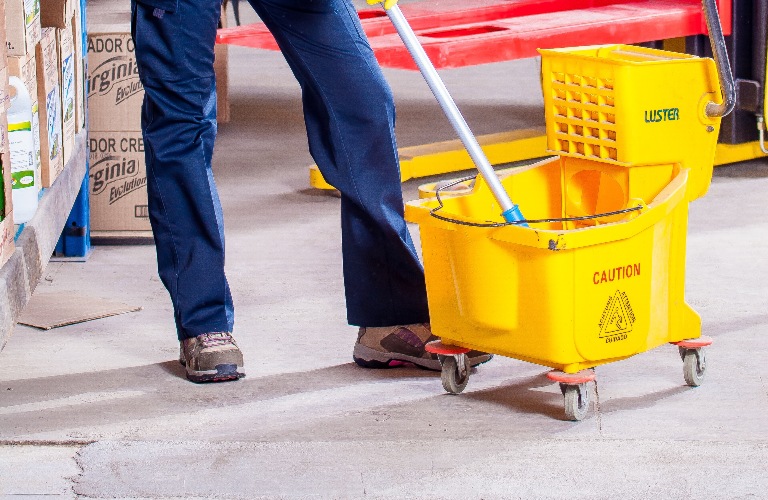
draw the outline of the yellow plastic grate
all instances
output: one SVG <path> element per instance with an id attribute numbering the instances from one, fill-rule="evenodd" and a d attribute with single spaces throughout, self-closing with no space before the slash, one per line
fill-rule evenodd
<path id="1" fill-rule="evenodd" d="M 612 79 L 580 74 L 559 72 L 551 72 L 552 113 L 560 152 L 591 158 L 617 160 L 614 83 Z"/>

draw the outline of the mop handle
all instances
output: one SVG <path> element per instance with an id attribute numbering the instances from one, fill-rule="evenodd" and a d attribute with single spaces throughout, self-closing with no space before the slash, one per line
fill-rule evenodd
<path id="1" fill-rule="evenodd" d="M 501 215 L 508 222 L 515 222 L 524 220 L 518 205 L 513 203 L 502 185 L 455 103 L 437 72 L 397 4 L 387 1 L 381 3 L 398 33 L 451 124 L 457 133 L 477 168 L 485 180 L 503 211 Z"/>

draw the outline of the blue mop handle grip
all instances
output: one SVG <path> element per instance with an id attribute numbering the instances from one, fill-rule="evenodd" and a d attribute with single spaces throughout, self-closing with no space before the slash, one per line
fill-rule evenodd
<path id="1" fill-rule="evenodd" d="M 506 210 L 501 214 L 506 222 L 517 222 L 525 220 L 518 205 L 514 204 L 512 207 Z M 525 227 L 529 227 L 527 223 L 522 222 L 517 225 Z"/>

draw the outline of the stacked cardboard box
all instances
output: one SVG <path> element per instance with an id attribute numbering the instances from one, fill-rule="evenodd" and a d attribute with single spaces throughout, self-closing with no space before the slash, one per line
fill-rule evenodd
<path id="1" fill-rule="evenodd" d="M 74 136 L 72 135 L 68 150 L 64 152 L 64 136 L 62 131 L 61 80 L 59 73 L 59 41 L 54 28 L 48 28 L 40 21 L 48 14 L 60 12 L 66 0 L 53 0 L 54 5 L 49 5 L 52 0 L 43 0 L 49 3 L 41 6 L 40 0 L 6 0 L 6 11 L 4 16 L 8 30 L 7 47 L 9 75 L 19 77 L 25 82 L 33 102 L 33 117 L 32 124 L 36 163 L 36 179 L 41 187 L 50 187 L 63 170 L 65 163 L 64 153 L 71 154 L 74 147 Z"/>
<path id="2" fill-rule="evenodd" d="M 64 137 L 66 143 L 73 130 L 75 134 L 85 127 L 85 80 L 84 76 L 85 66 L 83 47 L 83 11 L 84 7 L 79 0 L 41 0 L 41 23 L 43 28 L 47 27 L 56 28 L 57 47 L 59 60 L 59 75 L 61 83 Z M 65 164 L 70 154 L 64 146 Z"/>
<path id="3" fill-rule="evenodd" d="M 8 148 L 7 133 L 0 134 L 0 170 L 2 173 L 0 185 L 0 267 L 5 264 L 10 257 L 14 250 L 14 240 L 15 232 L 12 209 L 11 176 Z M 7 131 L 7 118 L 5 109 L 0 109 L 0 127 Z M 0 85 L 2 82 L 0 76 Z"/>
<path id="4" fill-rule="evenodd" d="M 69 162 L 75 147 L 75 136 L 78 129 L 76 121 L 76 69 L 77 65 L 75 43 L 80 25 L 76 17 L 79 15 L 79 0 L 40 0 L 41 8 L 41 22 L 44 32 L 44 45 L 52 35 L 55 41 L 56 57 L 55 69 L 60 102 L 60 115 L 61 137 L 60 146 L 62 167 Z M 50 76 L 52 81 L 54 67 L 50 66 Z"/>
<path id="5" fill-rule="evenodd" d="M 78 0 L 38 0 L 40 7 L 40 20 L 42 27 L 52 27 L 62 29 L 71 26 L 71 21 L 77 6 Z"/>
<path id="6" fill-rule="evenodd" d="M 75 133 L 78 133 L 86 127 L 86 104 L 87 100 L 85 76 L 86 66 L 86 61 L 84 58 L 84 45 L 85 47 L 83 28 L 84 23 L 83 16 L 84 6 L 77 0 L 74 7 L 73 22 L 74 62 L 75 62 Z"/>
<path id="7" fill-rule="evenodd" d="M 138 76 L 133 44 L 130 33 L 130 14 L 127 10 L 121 17 L 113 11 L 107 24 L 89 19 L 88 52 L 88 115 L 90 162 L 90 198 L 92 231 L 97 237 L 100 233 L 143 232 L 151 231 L 148 217 L 144 149 L 141 131 L 141 107 L 144 91 Z M 93 8 L 89 14 L 98 14 Z"/>
<path id="8" fill-rule="evenodd" d="M 14 237 L 15 233 L 12 210 L 11 175 L 8 150 L 6 109 L 10 99 L 7 92 L 8 78 L 6 50 L 0 50 L 0 186 L 0 267 L 7 262 L 14 250 Z M 0 22 L 0 47 L 6 47 L 7 41 L 5 23 Z M 5 2 L 0 0 L 0 20 L 5 18 Z"/>
<path id="9" fill-rule="evenodd" d="M 39 0 L 5 0 L 5 9 L 6 13 L 5 17 L 7 33 L 7 38 L 6 42 L 8 55 L 16 55 L 21 56 L 35 51 L 35 45 L 41 40 L 40 6 Z"/>
<path id="10" fill-rule="evenodd" d="M 1 185 L 2 202 L 0 211 L 0 265 L 8 259 L 13 246 L 14 228 L 12 214 L 11 177 L 8 150 L 7 117 L 6 113 L 11 98 L 7 91 L 9 75 L 18 76 L 24 83 L 32 99 L 32 126 L 36 158 L 36 177 L 42 187 L 50 187 L 64 168 L 75 148 L 75 133 L 84 127 L 85 99 L 77 99 L 77 88 L 84 89 L 84 69 L 80 63 L 80 81 L 75 81 L 78 70 L 78 52 L 82 55 L 82 23 L 80 19 L 80 0 L 41 0 L 12 0 L 0 0 L 0 44 L 5 50 L 0 51 L 0 155 L 3 177 Z"/>
<path id="11" fill-rule="evenodd" d="M 75 146 L 76 121 L 75 112 L 75 60 L 73 36 L 73 27 L 71 24 L 62 29 L 56 28 L 58 64 L 57 70 L 61 88 L 62 112 L 62 140 L 63 162 L 66 165 L 71 157 Z M 70 16 L 70 23 L 74 19 Z"/>
<path id="12" fill-rule="evenodd" d="M 7 23 L 0 22 L 0 48 L 5 47 L 7 50 L 0 50 L 0 83 L 2 83 L 2 88 L 0 88 L 0 111 L 4 112 L 10 106 L 10 97 L 6 91 L 6 86 L 8 81 L 7 77 L 7 73 L 8 35 L 6 28 Z M 5 0 L 0 0 L 0 20 L 5 19 L 6 17 L 6 5 Z M 0 129 L 0 133 L 4 134 L 7 133 L 7 127 Z"/>
<path id="13" fill-rule="evenodd" d="M 133 43 L 130 33 L 130 13 L 127 9 L 121 13 L 112 9 L 108 12 L 99 10 L 98 5 L 89 6 L 88 61 L 87 88 L 90 161 L 90 197 L 92 234 L 122 236 L 124 232 L 151 232 L 148 215 L 144 147 L 141 131 L 141 106 L 145 92 L 138 76 Z M 223 122 L 228 120 L 226 48 L 217 47 L 216 62 L 219 120 Z"/>
<path id="14" fill-rule="evenodd" d="M 35 55 L 38 84 L 39 119 L 41 126 L 45 127 L 40 133 L 42 179 L 43 187 L 50 187 L 63 170 L 64 166 L 62 147 L 63 141 L 61 92 L 58 72 L 59 64 L 55 28 L 49 28 L 42 29 L 42 40 L 37 46 Z"/>

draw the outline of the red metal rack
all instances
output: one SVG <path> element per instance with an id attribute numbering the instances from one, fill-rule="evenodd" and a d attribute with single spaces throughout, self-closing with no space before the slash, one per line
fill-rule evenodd
<path id="1" fill-rule="evenodd" d="M 627 44 L 708 34 L 700 0 L 426 0 L 401 5 L 401 9 L 436 68 L 454 68 L 537 56 L 536 49 L 619 43 Z M 400 150 L 402 180 L 473 168 L 472 163 L 458 140 Z M 383 67 L 416 70 L 416 66 L 383 9 L 376 7 L 359 11 L 361 23 L 379 62 Z M 546 156 L 546 139 L 543 128 L 498 133 L 477 138 L 493 165 Z M 264 23 L 218 30 L 217 43 L 272 50 L 279 48 Z M 735 152 L 718 150 L 717 165 L 752 158 L 760 155 L 756 145 L 749 144 Z M 730 35 L 732 23 L 732 0 L 717 0 L 724 35 Z M 317 189 L 333 189 L 323 178 L 315 165 L 310 170 L 310 184 Z M 425 185 L 420 188 L 421 195 L 429 195 L 435 186 Z"/>
<path id="2" fill-rule="evenodd" d="M 552 48 L 579 45 L 640 42 L 706 34 L 706 25 L 699 0 L 476 0 L 470 3 L 458 0 L 441 0 L 406 4 L 401 7 L 433 63 L 437 68 L 450 68 L 505 61 L 536 56 L 536 48 Z M 417 69 L 382 8 L 360 10 L 361 22 L 382 67 Z M 279 49 L 263 23 L 220 30 L 216 42 L 272 50 Z M 718 0 L 724 33 L 730 34 L 731 18 L 731 0 Z"/>

